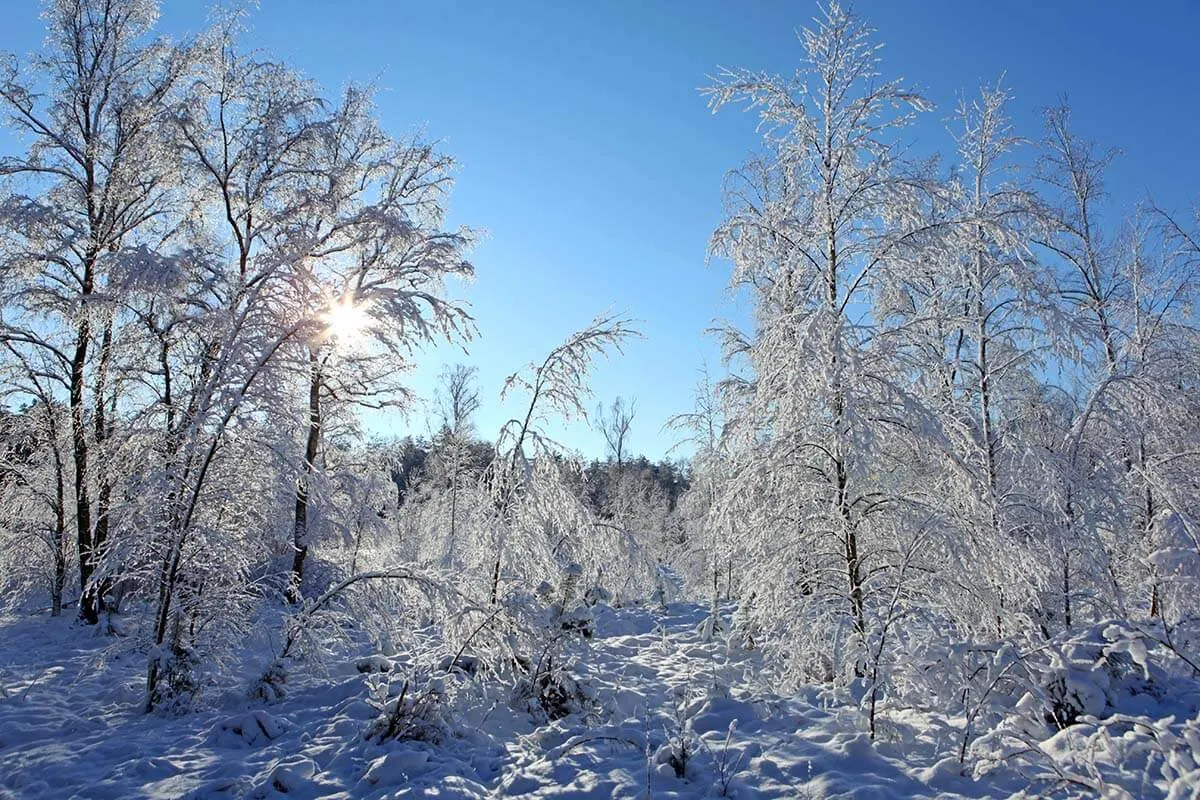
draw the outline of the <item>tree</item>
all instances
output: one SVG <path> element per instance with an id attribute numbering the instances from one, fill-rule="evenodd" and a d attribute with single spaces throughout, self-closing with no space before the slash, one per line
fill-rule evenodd
<path id="1" fill-rule="evenodd" d="M 413 349 L 440 336 L 451 338 L 470 335 L 471 319 L 462 306 L 444 298 L 444 285 L 448 277 L 470 278 L 473 268 L 464 256 L 473 236 L 468 229 L 443 230 L 444 202 L 452 183 L 453 160 L 420 141 L 398 142 L 385 134 L 376 120 L 369 92 L 351 87 L 329 118 L 317 121 L 307 157 L 301 194 L 313 199 L 291 223 L 309 243 L 299 262 L 300 306 L 327 304 L 325 332 L 307 341 L 308 409 L 304 453 L 295 502 L 293 585 L 298 588 L 309 543 L 309 489 L 314 476 L 321 435 L 321 405 L 323 394 L 347 403 L 378 406 L 396 403 L 396 376 L 406 368 Z"/>
<path id="2" fill-rule="evenodd" d="M 526 397 L 523 416 L 504 423 L 496 442 L 496 454 L 489 476 L 500 520 L 491 579 L 490 599 L 493 605 L 498 601 L 505 551 L 510 544 L 508 534 L 516 528 L 518 506 L 517 501 L 528 492 L 535 474 L 527 447 L 533 449 L 534 459 L 540 461 L 544 476 L 555 475 L 549 464 L 554 453 L 553 442 L 543 428 L 555 416 L 563 418 L 586 417 L 585 402 L 589 392 L 586 379 L 595 358 L 613 349 L 620 352 L 624 339 L 639 335 L 628 320 L 614 316 L 600 316 L 585 328 L 569 336 L 539 363 L 530 363 L 525 371 L 508 376 L 501 398 L 514 391 L 521 391 Z"/>
<path id="3" fill-rule="evenodd" d="M 452 564 L 456 552 L 459 521 L 459 501 L 460 485 L 470 467 L 469 460 L 473 429 L 472 417 L 480 405 L 478 389 L 475 383 L 478 369 L 457 363 L 452 367 L 445 367 L 439 377 L 440 385 L 438 392 L 442 427 L 436 451 L 442 466 L 442 472 L 449 483 L 450 505 L 449 536 L 445 546 L 444 561 L 447 565 Z"/>
<path id="4" fill-rule="evenodd" d="M 112 317 L 118 284 L 113 274 L 140 231 L 170 209 L 172 155 L 163 129 L 167 101 L 185 71 L 185 51 L 147 38 L 158 11 L 154 0 L 56 0 L 47 7 L 48 50 L 35 58 L 32 73 L 47 76 L 47 92 L 40 93 L 10 58 L 0 78 L 0 100 L 14 128 L 31 141 L 27 154 L 0 161 L 0 175 L 28 178 L 39 194 L 31 197 L 12 191 L 3 200 L 3 228 L 7 237 L 3 305 L 16 310 L 0 331 L 5 341 L 16 347 L 44 352 L 57 382 L 66 384 L 72 443 L 72 497 L 82 588 L 80 617 L 94 625 L 103 606 L 103 590 L 92 578 L 107 545 L 110 491 L 104 454 L 93 460 L 93 452 L 108 436 L 105 383 L 112 354 Z"/>
<path id="5" fill-rule="evenodd" d="M 728 332 L 726 352 L 749 368 L 751 376 L 727 385 L 727 431 L 739 462 L 726 488 L 722 514 L 739 521 L 744 550 L 759 564 L 752 591 L 793 659 L 811 659 L 799 637 L 828 636 L 848 620 L 857 653 L 866 652 L 873 576 L 887 574 L 889 565 L 878 561 L 909 507 L 904 486 L 881 465 L 906 458 L 907 440 L 919 426 L 913 404 L 896 379 L 902 370 L 870 310 L 873 296 L 886 287 L 890 262 L 905 243 L 921 236 L 929 227 L 915 210 L 927 187 L 924 181 L 906 171 L 895 134 L 929 103 L 898 81 L 881 80 L 872 29 L 833 2 L 801 36 L 808 61 L 792 78 L 782 78 L 741 70 L 725 71 L 707 92 L 714 110 L 738 101 L 759 112 L 768 152 L 731 177 L 728 190 L 729 217 L 713 237 L 713 252 L 733 261 L 733 287 L 746 287 L 755 299 L 756 329 L 751 336 Z"/>
<path id="6" fill-rule="evenodd" d="M 615 461 L 619 473 L 623 465 L 629 433 L 636 411 L 636 400 L 632 401 L 626 406 L 623 397 L 617 396 L 607 411 L 602 404 L 596 408 L 597 427 L 605 439 L 609 458 Z"/>
<path id="7" fill-rule="evenodd" d="M 1136 222 L 1128 228 L 1128 247 L 1102 225 L 1105 172 L 1117 153 L 1103 150 L 1078 135 L 1072 127 L 1070 109 L 1065 103 L 1045 111 L 1046 134 L 1037 176 L 1047 188 L 1046 233 L 1036 241 L 1055 265 L 1059 300 L 1071 319 L 1061 346 L 1066 364 L 1057 388 L 1069 408 L 1061 422 L 1054 473 L 1056 512 L 1062 523 L 1055 525 L 1058 580 L 1044 615 L 1070 629 L 1085 610 L 1094 617 L 1106 613 L 1104 609 L 1080 609 L 1080 603 L 1102 596 L 1122 611 L 1125 606 L 1124 590 L 1116 578 L 1116 564 L 1130 548 L 1123 531 L 1140 528 L 1143 540 L 1148 536 L 1157 504 L 1143 467 L 1156 439 L 1154 409 L 1187 401 L 1169 388 L 1173 382 L 1158 369 L 1185 356 L 1190 325 L 1184 310 L 1194 289 L 1189 275 L 1171 269 L 1169 258 L 1154 264 L 1146 231 Z"/>
<path id="8" fill-rule="evenodd" d="M 0 391 L 0 399 L 9 394 L 30 396 L 35 400 L 18 415 L 0 415 L 4 453 L 0 460 L 0 503 L 8 507 L 12 521 L 22 520 L 34 539 L 41 542 L 50 558 L 50 567 L 47 583 L 50 591 L 51 616 L 61 615 L 72 546 L 68 536 L 69 456 L 66 409 L 53 397 L 52 382 L 45 376 L 54 374 L 44 362 L 45 352 L 29 354 L 42 360 L 30 362 L 18 347 L 5 343 L 17 367 L 10 379 L 0 370 L 10 387 L 10 391 Z M 26 509 L 25 515 L 16 509 Z"/>
<path id="9" fill-rule="evenodd" d="M 943 486 L 948 500 L 940 505 L 944 524 L 955 532 L 946 541 L 946 554 L 960 574 L 977 572 L 987 578 L 977 587 L 973 581 L 955 581 L 955 596 L 947 598 L 959 621 L 978 632 L 985 626 L 999 633 L 1007 623 L 1005 606 L 1025 611 L 1030 598 L 1020 596 L 1036 570 L 1024 541 L 1030 522 L 1033 496 L 1025 480 L 1032 455 L 1019 433 L 1028 396 L 1037 384 L 1036 370 L 1047 360 L 1058 323 L 1052 275 L 1031 253 L 1030 239 L 1040 210 L 1036 196 L 1018 182 L 1012 154 L 1020 144 L 1007 118 L 1008 93 L 999 85 L 984 88 L 975 100 L 961 102 L 954 118 L 958 162 L 926 213 L 944 223 L 900 250 L 890 291 L 879 299 L 876 314 L 892 321 L 890 336 L 906 354 L 916 393 L 936 417 L 946 466 L 925 474 L 930 484 Z"/>
<path id="10" fill-rule="evenodd" d="M 691 460 L 691 483 L 680 499 L 681 514 L 685 520 L 685 530 L 689 538 L 686 549 L 698 557 L 697 582 L 708 591 L 714 604 L 723 595 L 728 597 L 732 592 L 733 552 L 730 546 L 731 530 L 719 526 L 717 509 L 721 488 L 728 478 L 727 469 L 732 460 L 723 450 L 730 443 L 723 437 L 724 423 L 722 402 L 706 368 L 694 392 L 695 406 L 693 411 L 675 416 L 668 423 L 670 428 L 686 435 L 684 442 L 691 443 L 696 450 Z M 723 569 L 725 581 L 724 593 L 721 586 Z"/>

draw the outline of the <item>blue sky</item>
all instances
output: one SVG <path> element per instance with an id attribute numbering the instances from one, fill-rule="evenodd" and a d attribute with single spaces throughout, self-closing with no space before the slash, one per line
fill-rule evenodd
<path id="1" fill-rule="evenodd" d="M 802 56 L 794 31 L 814 17 L 815 3 L 615 0 L 611 2 L 413 2 L 401 0 L 260 0 L 245 41 L 280 56 L 334 92 L 347 81 L 377 83 L 382 120 L 396 134 L 420 127 L 462 165 L 450 204 L 451 221 L 488 230 L 474 256 L 479 278 L 459 293 L 471 302 L 481 334 L 467 354 L 445 347 L 424 353 L 412 377 L 413 390 L 427 395 L 443 362 L 461 361 L 479 366 L 483 405 L 476 423 L 489 438 L 514 411 L 497 401 L 503 378 L 605 310 L 637 318 L 646 338 L 630 343 L 624 356 L 597 365 L 593 384 L 598 400 L 637 397 L 631 449 L 659 458 L 675 440 L 659 428 L 672 414 L 687 410 L 702 363 L 719 371 L 719 348 L 703 333 L 718 317 L 744 318 L 747 311 L 725 297 L 726 265 L 706 262 L 707 237 L 721 219 L 721 178 L 757 145 L 753 118 L 733 111 L 711 116 L 697 90 L 720 64 L 788 73 Z M 1005 74 L 1020 135 L 1039 136 L 1037 109 L 1068 95 L 1081 133 L 1125 150 L 1110 174 L 1113 206 L 1125 207 L 1148 195 L 1178 209 L 1200 198 L 1200 67 L 1193 40 L 1200 28 L 1200 2 L 1169 0 L 1148 3 L 1011 0 L 984 4 L 951 0 L 861 1 L 853 7 L 881 31 L 886 76 L 901 75 L 924 89 L 937 107 L 910 135 L 923 151 L 949 147 L 943 124 L 960 94 Z M 41 41 L 36 0 L 8 0 L 0 49 L 25 53 Z M 166 0 L 161 28 L 169 34 L 197 30 L 206 18 L 207 1 Z M 558 432 L 563 442 L 590 455 L 603 453 L 601 436 L 578 423 Z M 372 430 L 400 434 L 427 430 L 422 411 L 408 417 L 373 417 Z"/>

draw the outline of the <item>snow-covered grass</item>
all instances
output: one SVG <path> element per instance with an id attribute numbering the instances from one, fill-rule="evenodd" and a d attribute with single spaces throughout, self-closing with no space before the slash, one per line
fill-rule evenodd
<path id="1" fill-rule="evenodd" d="M 390 658 L 349 649 L 319 669 L 294 664 L 283 699 L 269 705 L 246 697 L 270 649 L 246 643 L 244 682 L 206 689 L 196 709 L 183 715 L 143 714 L 145 657 L 125 639 L 44 615 L 0 617 L 0 798 L 247 797 L 675 798 L 990 797 L 1089 794 L 1085 787 L 1060 782 L 1030 784 L 1028 775 L 1001 764 L 978 781 L 946 751 L 961 731 L 961 722 L 897 709 L 884 714 L 876 743 L 871 742 L 860 710 L 815 687 L 784 698 L 763 689 L 758 653 L 741 651 L 711 632 L 707 608 L 682 604 L 596 609 L 594 638 L 574 638 L 564 652 L 585 699 L 578 710 L 554 721 L 529 711 L 503 685 L 453 669 L 419 684 L 405 672 L 403 653 Z M 402 703 L 406 736 L 381 736 L 381 722 Z M 1069 744 L 1063 734 L 1047 743 L 1050 756 Z M 1071 729 L 1076 740 L 1095 735 L 1095 727 Z M 1154 782 L 1141 781 L 1149 793 L 1111 796 L 1157 796 Z M 1191 725 L 1177 735 L 1195 735 Z M 1107 754 L 1121 753 L 1120 741 Z"/>

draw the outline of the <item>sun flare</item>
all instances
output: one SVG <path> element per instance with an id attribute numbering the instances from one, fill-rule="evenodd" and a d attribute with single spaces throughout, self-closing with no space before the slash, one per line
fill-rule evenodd
<path id="1" fill-rule="evenodd" d="M 326 325 L 326 336 L 342 345 L 354 346 L 363 341 L 372 324 L 367 305 L 362 303 L 356 304 L 349 296 L 332 301 L 326 311 L 321 316 Z"/>

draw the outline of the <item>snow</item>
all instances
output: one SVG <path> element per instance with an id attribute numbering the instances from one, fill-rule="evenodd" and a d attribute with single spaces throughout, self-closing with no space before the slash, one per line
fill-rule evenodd
<path id="1" fill-rule="evenodd" d="M 298 798 L 336 797 L 561 798 L 920 798 L 1009 796 L 1029 785 L 1003 767 L 976 782 L 955 759 L 938 756 L 934 741 L 959 732 L 915 711 L 897 711 L 882 724 L 878 742 L 870 741 L 861 714 L 812 687 L 787 698 L 765 691 L 750 677 L 762 669 L 757 653 L 738 650 L 711 633 L 710 611 L 698 604 L 620 608 L 597 607 L 595 638 L 572 643 L 577 678 L 594 699 L 586 711 L 547 723 L 508 702 L 501 692 L 458 670 L 438 679 L 437 690 L 455 698 L 446 735 L 422 740 L 373 741 L 365 735 L 379 715 L 371 687 L 387 679 L 381 659 L 356 652 L 322 670 L 293 667 L 286 696 L 271 706 L 249 700 L 242 686 L 208 694 L 203 708 L 178 716 L 141 713 L 144 660 L 127 643 L 65 620 L 36 616 L 0 618 L 0 797 L 39 798 L 79 797 Z M 1080 748 L 1081 725 L 1050 738 L 1042 747 L 1052 756 L 1067 757 Z"/>
<path id="2" fill-rule="evenodd" d="M 578 679 L 593 689 L 595 708 L 545 725 L 504 702 L 466 704 L 459 710 L 460 728 L 440 743 L 413 741 L 369 742 L 362 736 L 378 712 L 367 702 L 369 678 L 384 662 L 369 653 L 332 666 L 328 678 L 295 669 L 286 698 L 268 707 L 245 699 L 234 689 L 210 697 L 206 708 L 179 716 L 141 713 L 144 660 L 125 643 L 62 619 L 10 616 L 0 620 L 0 760 L 4 765 L 0 788 L 14 797 L 383 797 L 421 795 L 448 797 L 600 798 L 646 796 L 672 798 L 727 796 L 746 798 L 811 796 L 896 797 L 938 796 L 904 761 L 888 757 L 842 715 L 806 701 L 756 694 L 740 687 L 755 654 L 730 653 L 725 643 L 703 637 L 707 609 L 681 603 L 663 611 L 653 608 L 601 609 L 593 642 L 578 641 Z M 690 752 L 681 778 L 672 762 L 682 741 Z"/>

